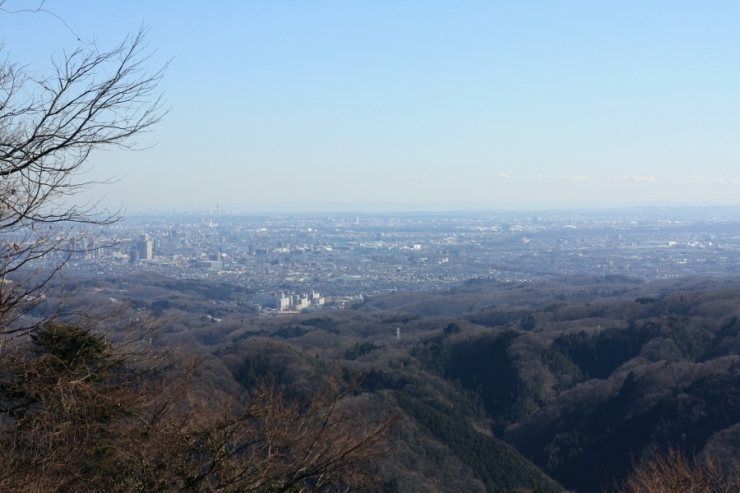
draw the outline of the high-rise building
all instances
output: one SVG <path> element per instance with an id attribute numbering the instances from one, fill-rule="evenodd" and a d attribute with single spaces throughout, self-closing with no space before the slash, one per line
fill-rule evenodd
<path id="1" fill-rule="evenodd" d="M 70 241 L 69 246 L 69 252 L 72 257 L 79 259 L 83 259 L 87 257 L 88 253 L 88 244 L 87 239 L 82 238 Z"/>
<path id="2" fill-rule="evenodd" d="M 153 257 L 153 241 L 150 239 L 148 234 L 141 234 L 139 240 L 137 243 L 136 249 L 139 255 L 139 259 L 144 260 L 151 260 Z"/>

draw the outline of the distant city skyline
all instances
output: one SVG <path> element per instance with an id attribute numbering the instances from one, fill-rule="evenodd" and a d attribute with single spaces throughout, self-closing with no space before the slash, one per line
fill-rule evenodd
<path id="1" fill-rule="evenodd" d="M 79 199 L 131 211 L 236 204 L 245 208 L 282 210 L 285 204 L 353 204 L 377 211 L 388 205 L 405 210 L 487 208 L 622 207 L 640 205 L 740 205 L 740 65 L 740 3 L 725 1 L 698 3 L 654 2 L 402 2 L 319 2 L 267 3 L 226 1 L 208 5 L 190 1 L 105 3 L 88 0 L 48 0 L 43 7 L 54 14 L 0 13 L 6 57 L 37 70 L 50 67 L 49 58 L 93 40 L 104 50 L 146 25 L 153 70 L 173 60 L 162 86 L 171 111 L 154 131 L 138 141 L 144 152 L 111 151 L 92 155 L 87 179 L 115 181 L 86 191 Z M 28 2 L 10 0 L 4 6 L 9 10 L 28 8 Z"/>
<path id="2" fill-rule="evenodd" d="M 252 302 L 265 308 L 290 311 L 336 309 L 355 298 L 396 290 L 441 290 L 478 277 L 508 282 L 532 281 L 559 275 L 622 276 L 646 280 L 691 276 L 727 277 L 740 275 L 740 207 L 672 208 L 645 208 L 610 210 L 411 212 L 400 211 L 371 213 L 323 212 L 231 214 L 224 209 L 187 213 L 133 214 L 110 226 L 98 238 L 82 236 L 74 242 L 75 255 L 65 267 L 67 274 L 103 276 L 114 280 L 144 272 L 182 279 L 202 279 L 241 287 L 253 295 Z M 57 262 L 56 258 L 44 258 L 40 264 Z"/>

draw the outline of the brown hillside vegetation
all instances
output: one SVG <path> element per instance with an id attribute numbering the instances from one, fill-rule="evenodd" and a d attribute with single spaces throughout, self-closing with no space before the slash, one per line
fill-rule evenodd
<path id="1" fill-rule="evenodd" d="M 223 492 L 310 491 L 356 488 L 369 491 L 378 483 L 370 461 L 382 454 L 394 416 L 378 422 L 362 421 L 344 399 L 352 389 L 334 384 L 314 392 L 309 400 L 287 400 L 278 388 L 264 384 L 253 387 L 248 398 L 194 389 L 193 383 L 194 366 L 186 360 L 173 361 L 170 356 L 130 344 L 111 344 L 102 336 L 75 326 L 52 324 L 35 333 L 28 343 L 15 345 L 4 357 L 0 385 L 0 410 L 3 426 L 0 436 L 0 489 L 7 491 L 51 492 L 55 491 L 166 492 L 170 491 Z"/>
<path id="2" fill-rule="evenodd" d="M 736 465 L 729 470 L 710 456 L 701 457 L 692 462 L 679 450 L 672 449 L 665 453 L 653 452 L 650 457 L 639 462 L 635 466 L 634 470 L 625 481 L 619 493 L 735 493 L 740 492 L 740 470 Z"/>
<path id="3" fill-rule="evenodd" d="M 387 454 L 372 461 L 386 492 L 429 492 L 526 490 L 533 487 L 548 491 L 603 491 L 623 483 L 633 469 L 632 458 L 675 449 L 688 456 L 708 454 L 727 465 L 740 449 L 740 289 L 736 279 L 683 279 L 673 282 L 645 283 L 621 279 L 569 278 L 517 285 L 486 282 L 438 293 L 398 293 L 371 298 L 351 309 L 265 317 L 254 315 L 240 290 L 230 286 L 192 281 L 181 283 L 150 275 L 128 279 L 127 291 L 118 290 L 116 280 L 79 280 L 66 306 L 81 307 L 87 302 L 118 307 L 126 304 L 137 317 L 148 317 L 163 324 L 164 331 L 153 346 L 177 344 L 203 359 L 193 389 L 233 396 L 244 402 L 265 383 L 278 387 L 288 402 L 310 402 L 327 389 L 327 376 L 339 372 L 344 386 L 360 381 L 342 400 L 342 408 L 353 413 L 358 423 L 382 423 L 388 415 L 400 416 L 388 434 Z M 442 299 L 458 316 L 427 315 L 427 302 Z M 218 316 L 223 322 L 215 323 L 204 315 Z"/>

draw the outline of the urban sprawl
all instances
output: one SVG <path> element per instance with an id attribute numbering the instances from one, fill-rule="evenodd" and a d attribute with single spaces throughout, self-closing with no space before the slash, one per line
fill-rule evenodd
<path id="1" fill-rule="evenodd" d="M 140 272 L 153 272 L 181 279 L 206 279 L 245 287 L 251 302 L 266 311 L 318 310 L 340 307 L 369 295 L 397 290 L 440 290 L 474 278 L 493 278 L 500 281 L 528 281 L 566 274 L 618 275 L 635 276 L 649 280 L 687 275 L 740 275 L 740 209 L 719 208 L 647 208 L 595 211 L 411 213 L 236 214 L 218 211 L 140 215 L 131 215 L 94 236 L 85 236 L 70 242 L 71 257 L 66 268 L 75 273 L 116 278 Z"/>

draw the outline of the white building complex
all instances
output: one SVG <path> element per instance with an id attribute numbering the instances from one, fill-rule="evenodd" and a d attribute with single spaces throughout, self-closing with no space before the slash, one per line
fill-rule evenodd
<path id="1" fill-rule="evenodd" d="M 313 291 L 309 294 L 294 294 L 284 291 L 275 292 L 256 295 L 252 299 L 252 303 L 259 305 L 265 308 L 270 308 L 279 311 L 299 311 L 310 307 L 323 305 L 325 301 L 318 292 Z"/>

